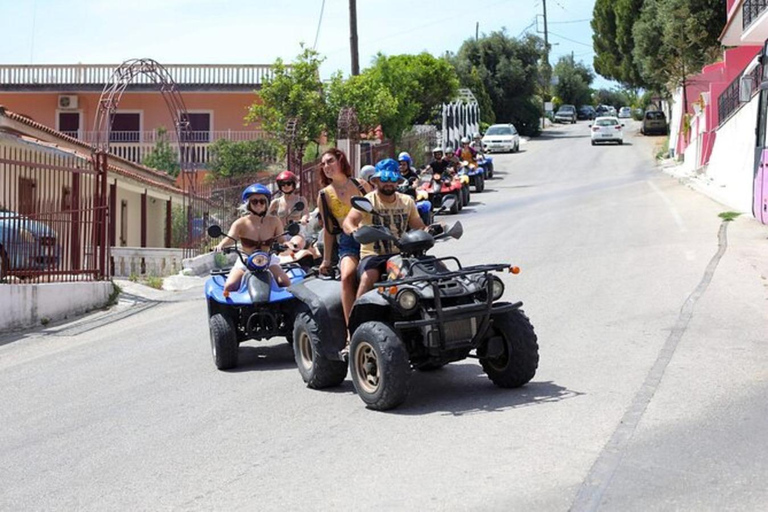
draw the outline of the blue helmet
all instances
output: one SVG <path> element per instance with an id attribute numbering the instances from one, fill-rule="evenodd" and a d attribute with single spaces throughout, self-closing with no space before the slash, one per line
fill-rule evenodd
<path id="1" fill-rule="evenodd" d="M 409 166 L 412 164 L 412 160 L 408 152 L 401 152 L 398 157 L 398 162 L 405 161 L 407 162 Z"/>
<path id="2" fill-rule="evenodd" d="M 242 202 L 245 203 L 248 201 L 248 197 L 252 195 L 262 195 L 266 196 L 268 202 L 271 200 L 272 193 L 267 187 L 260 183 L 256 183 L 249 186 L 243 191 L 242 196 Z"/>
<path id="3" fill-rule="evenodd" d="M 388 158 L 378 162 L 375 167 L 376 171 L 371 177 L 371 179 L 378 178 L 384 181 L 398 182 L 401 178 L 399 169 L 399 165 L 393 158 Z"/>

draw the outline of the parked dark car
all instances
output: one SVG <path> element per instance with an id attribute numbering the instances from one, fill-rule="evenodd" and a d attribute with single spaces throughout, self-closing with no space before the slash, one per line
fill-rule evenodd
<path id="1" fill-rule="evenodd" d="M 10 274 L 20 271 L 33 271 L 58 267 L 60 252 L 55 231 L 43 223 L 12 211 L 0 209 L 0 280 L 4 279 Z"/>
<path id="2" fill-rule="evenodd" d="M 647 111 L 643 117 L 642 125 L 640 130 L 642 135 L 659 134 L 664 135 L 668 134 L 668 127 L 664 111 L 654 110 L 652 111 Z"/>
<path id="3" fill-rule="evenodd" d="M 609 116 L 610 111 L 612 107 L 605 105 L 598 105 L 596 109 L 596 117 L 600 117 Z"/>
<path id="4" fill-rule="evenodd" d="M 596 116 L 596 112 L 595 108 L 590 105 L 584 105 L 579 108 L 577 114 L 577 120 L 594 120 Z"/>
<path id="5" fill-rule="evenodd" d="M 562 105 L 558 110 L 554 118 L 554 122 L 572 123 L 570 124 L 576 123 L 577 119 L 577 114 L 575 106 L 571 105 Z"/>

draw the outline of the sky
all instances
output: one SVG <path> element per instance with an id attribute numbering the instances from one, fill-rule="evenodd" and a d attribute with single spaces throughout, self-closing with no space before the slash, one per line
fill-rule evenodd
<path id="1" fill-rule="evenodd" d="M 300 42 L 313 47 L 326 59 L 321 68 L 322 78 L 328 78 L 335 70 L 350 73 L 349 20 L 349 0 L 320 0 L 0 0 L 0 17 L 5 21 L 0 56 L 1 64 L 118 64 L 131 58 L 151 58 L 165 64 L 271 64 L 279 57 L 289 63 L 301 51 Z M 543 32 L 542 0 L 357 0 L 360 69 L 368 67 L 376 53 L 395 54 L 427 51 L 435 55 L 456 52 L 465 39 L 474 37 L 477 23 L 481 35 L 506 28 L 508 35 Z M 547 0 L 549 39 L 553 47 L 550 60 L 553 65 L 561 55 L 571 55 L 591 67 L 593 58 L 591 20 L 594 0 Z M 598 77 L 592 87 L 610 87 L 614 84 Z"/>

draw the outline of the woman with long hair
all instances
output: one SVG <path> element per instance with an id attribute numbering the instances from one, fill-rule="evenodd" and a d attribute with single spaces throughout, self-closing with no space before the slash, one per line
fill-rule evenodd
<path id="1" fill-rule="evenodd" d="M 322 221 L 324 246 L 323 259 L 319 269 L 320 273 L 327 273 L 331 270 L 335 246 L 338 256 L 338 263 L 341 275 L 342 291 L 341 295 L 344 314 L 347 322 L 356 296 L 357 284 L 356 270 L 359 260 L 360 246 L 353 237 L 344 233 L 341 227 L 351 208 L 351 198 L 355 196 L 364 196 L 370 189 L 367 183 L 358 181 L 352 177 L 352 170 L 344 152 L 335 147 L 322 153 L 318 177 L 322 188 L 319 193 L 317 203 Z"/>

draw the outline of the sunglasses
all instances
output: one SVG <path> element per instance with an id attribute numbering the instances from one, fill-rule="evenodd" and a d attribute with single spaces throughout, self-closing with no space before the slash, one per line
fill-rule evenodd
<path id="1" fill-rule="evenodd" d="M 296 185 L 294 182 L 290 181 L 287 181 L 283 182 L 278 182 L 278 186 L 280 187 L 284 187 L 289 186 L 295 187 Z"/>
<path id="2" fill-rule="evenodd" d="M 253 199 L 249 200 L 249 204 L 258 205 L 263 204 L 261 205 L 265 205 L 269 202 L 265 199 L 261 198 L 257 199 Z"/>
<path id="3" fill-rule="evenodd" d="M 390 172 L 386 172 L 380 174 L 379 178 L 381 182 L 389 182 L 396 183 L 400 181 L 401 177 L 398 173 Z"/>

